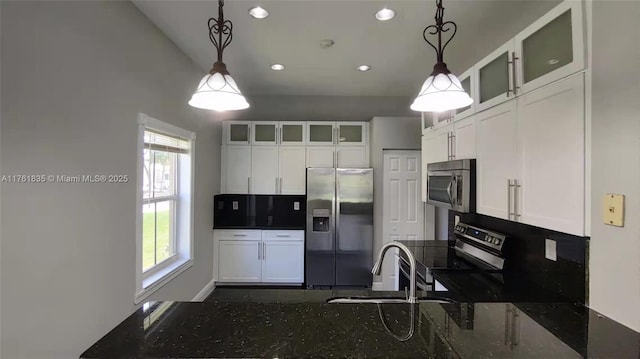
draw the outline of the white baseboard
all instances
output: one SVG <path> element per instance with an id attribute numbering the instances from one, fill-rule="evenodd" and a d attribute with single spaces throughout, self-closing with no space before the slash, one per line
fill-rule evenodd
<path id="1" fill-rule="evenodd" d="M 383 282 L 373 282 L 372 285 L 372 290 L 375 291 L 382 291 L 383 289 Z"/>
<path id="2" fill-rule="evenodd" d="M 213 291 L 215 288 L 215 282 L 213 278 L 209 283 L 207 283 L 204 287 L 192 300 L 192 302 L 201 302 L 205 300 Z"/>

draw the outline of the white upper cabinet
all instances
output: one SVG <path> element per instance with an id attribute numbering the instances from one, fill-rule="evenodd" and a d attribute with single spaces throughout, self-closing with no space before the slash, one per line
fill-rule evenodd
<path id="1" fill-rule="evenodd" d="M 476 206 L 477 213 L 483 214 L 504 219 L 511 219 L 511 212 L 512 194 L 510 184 L 517 177 L 518 171 L 516 102 L 510 101 L 477 114 L 477 136 L 476 187 L 477 191 Z"/>
<path id="2" fill-rule="evenodd" d="M 428 148 L 427 136 L 423 135 L 421 139 L 421 159 L 422 163 L 421 168 L 421 194 L 422 202 L 426 202 L 427 194 L 427 188 L 426 184 L 427 180 L 427 173 L 428 155 L 428 151 L 427 146 Z"/>
<path id="3" fill-rule="evenodd" d="M 476 90 L 475 107 L 476 111 L 481 111 L 494 106 L 503 102 L 514 96 L 514 88 L 515 86 L 512 62 L 515 55 L 515 50 L 514 41 L 510 40 L 479 62 L 474 66 L 475 82 Z"/>
<path id="4" fill-rule="evenodd" d="M 278 157 L 279 153 L 278 146 L 252 146 L 251 151 L 251 194 L 277 194 L 280 187 L 279 182 L 279 171 L 278 167 L 279 161 Z"/>
<path id="5" fill-rule="evenodd" d="M 454 135 L 453 139 L 454 143 L 452 147 L 454 148 L 453 154 L 455 159 L 476 159 L 476 143 L 477 139 L 476 128 L 476 118 L 472 116 L 455 122 L 453 125 L 454 129 Z"/>
<path id="6" fill-rule="evenodd" d="M 363 146 L 368 143 L 367 139 L 368 133 L 368 124 L 364 122 L 336 122 L 336 131 L 337 137 L 336 144 L 340 146 Z"/>
<path id="7" fill-rule="evenodd" d="M 307 122 L 307 145 L 312 146 L 320 146 L 335 145 L 337 136 L 336 131 L 335 122 Z"/>
<path id="8" fill-rule="evenodd" d="M 306 167 L 305 163 L 306 153 L 305 148 L 300 146 L 279 146 L 279 183 L 278 194 L 305 194 L 306 188 Z"/>
<path id="9" fill-rule="evenodd" d="M 569 0 L 561 3 L 524 30 L 515 37 L 516 52 L 520 58 L 516 60 L 518 70 L 517 77 L 519 85 L 523 94 L 572 74 L 583 69 L 585 64 L 583 9 L 582 1 Z"/>
<path id="10" fill-rule="evenodd" d="M 279 144 L 290 146 L 296 145 L 303 146 L 306 144 L 306 126 L 305 122 L 280 122 L 278 132 Z"/>
<path id="11" fill-rule="evenodd" d="M 423 163 L 426 168 L 426 164 L 446 161 L 451 159 L 451 149 L 452 125 L 448 123 L 447 125 L 439 127 L 425 134 L 423 139 L 424 151 Z"/>
<path id="12" fill-rule="evenodd" d="M 251 144 L 251 121 L 224 121 L 224 127 L 223 134 L 224 138 L 223 142 L 226 144 Z"/>
<path id="13" fill-rule="evenodd" d="M 332 168 L 336 167 L 335 152 L 335 146 L 310 146 L 306 148 L 306 167 L 317 167 Z"/>
<path id="14" fill-rule="evenodd" d="M 519 221 L 532 225 L 551 229 L 580 236 L 584 235 L 584 188 L 585 154 L 584 76 L 579 74 L 572 77 L 536 90 L 524 95 L 518 99 L 518 126 L 520 149 L 520 187 L 516 197 L 517 213 L 521 214 Z"/>
<path id="15" fill-rule="evenodd" d="M 472 68 L 463 73 L 458 77 L 464 90 L 475 102 L 466 107 L 457 109 L 455 111 L 455 120 L 463 119 L 468 116 L 473 114 L 475 111 L 476 96 L 475 93 L 475 74 Z"/>
<path id="16" fill-rule="evenodd" d="M 241 194 L 246 194 L 250 193 L 250 180 L 252 167 L 251 158 L 251 154 L 252 146 L 246 145 L 231 145 L 222 147 L 222 163 L 223 167 L 222 171 L 222 193 Z"/>
<path id="17" fill-rule="evenodd" d="M 351 147 L 338 147 L 336 150 L 336 159 L 337 167 L 342 168 L 365 168 L 369 167 L 369 161 L 367 148 L 360 146 L 353 146 Z"/>
<path id="18" fill-rule="evenodd" d="M 257 121 L 252 123 L 252 132 L 251 130 L 252 138 L 251 145 L 274 145 L 278 144 L 278 135 L 279 133 L 278 122 Z"/>

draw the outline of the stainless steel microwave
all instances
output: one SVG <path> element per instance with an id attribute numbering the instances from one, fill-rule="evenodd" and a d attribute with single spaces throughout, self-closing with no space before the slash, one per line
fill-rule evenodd
<path id="1" fill-rule="evenodd" d="M 475 188 L 476 184 L 475 159 L 464 159 L 435 163 L 427 164 L 427 203 L 437 206 L 464 213 L 475 212 Z"/>

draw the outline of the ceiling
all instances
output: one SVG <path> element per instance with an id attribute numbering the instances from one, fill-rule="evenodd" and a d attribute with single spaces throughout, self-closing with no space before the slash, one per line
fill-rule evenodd
<path id="1" fill-rule="evenodd" d="M 233 41 L 224 53 L 224 61 L 243 93 L 251 95 L 379 96 L 414 96 L 436 62 L 434 51 L 422 38 L 422 31 L 426 26 L 434 23 L 435 1 L 374 1 L 362 0 L 346 1 L 324 0 L 226 0 L 224 8 L 225 17 L 233 22 Z M 459 74 L 533 22 L 557 4 L 559 0 L 444 0 L 444 20 L 456 21 L 458 33 L 445 52 L 445 61 L 453 72 Z M 134 0 L 135 5 L 205 72 L 209 71 L 217 54 L 208 37 L 207 26 L 208 17 L 217 16 L 217 1 L 160 1 L 156 0 L 146 1 Z M 396 11 L 395 19 L 384 22 L 376 21 L 374 13 L 386 6 Z M 259 4 L 270 12 L 270 16 L 261 20 L 250 17 L 247 10 Z M 332 39 L 336 43 L 326 50 L 319 45 L 322 39 Z M 286 66 L 285 71 L 272 71 L 269 66 L 278 62 Z M 355 71 L 359 64 L 371 65 L 371 70 L 367 72 Z"/>

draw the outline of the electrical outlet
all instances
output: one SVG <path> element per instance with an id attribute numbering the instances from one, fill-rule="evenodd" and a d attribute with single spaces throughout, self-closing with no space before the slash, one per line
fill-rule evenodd
<path id="1" fill-rule="evenodd" d="M 545 258 L 553 261 L 557 261 L 557 248 L 556 241 L 549 239 L 545 239 Z"/>
<path id="2" fill-rule="evenodd" d="M 458 215 L 454 215 L 454 225 L 458 225 L 458 224 L 460 221 L 460 216 Z"/>
<path id="3" fill-rule="evenodd" d="M 239 205 L 238 201 L 232 201 L 232 208 L 233 210 L 237 210 L 239 209 Z"/>
<path id="4" fill-rule="evenodd" d="M 295 201 L 294 204 L 294 209 L 295 211 L 299 211 L 300 209 L 300 202 Z"/>

